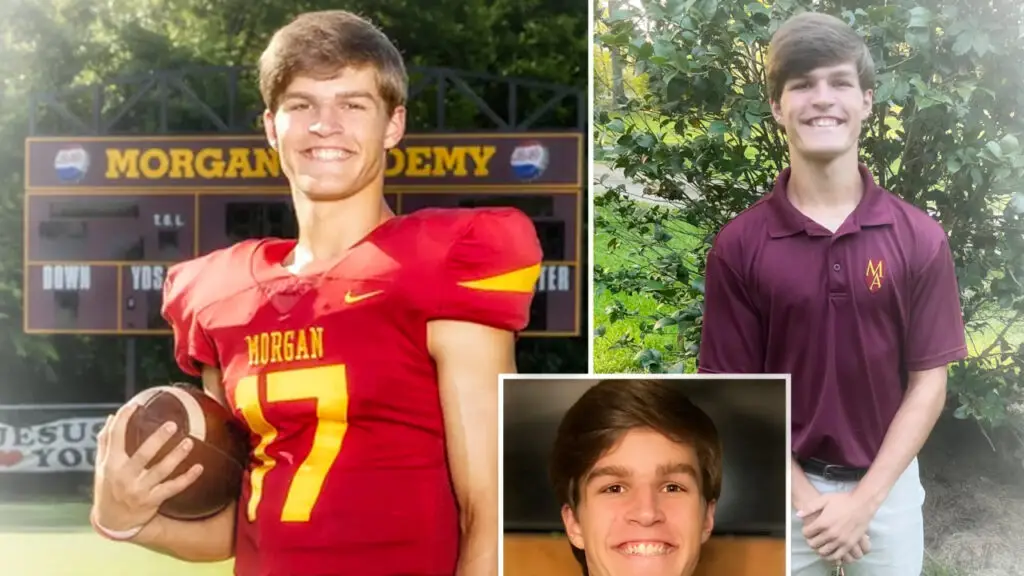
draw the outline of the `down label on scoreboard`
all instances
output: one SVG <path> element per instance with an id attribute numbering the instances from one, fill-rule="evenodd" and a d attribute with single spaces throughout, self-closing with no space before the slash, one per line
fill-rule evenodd
<path id="1" fill-rule="evenodd" d="M 46 332 L 59 333 L 63 332 L 74 333 L 87 331 L 97 333 L 118 332 L 118 311 L 116 294 L 118 290 L 118 265 L 108 265 L 66 263 L 30 264 L 27 268 L 27 289 L 25 293 L 26 323 L 28 328 L 36 328 Z"/>

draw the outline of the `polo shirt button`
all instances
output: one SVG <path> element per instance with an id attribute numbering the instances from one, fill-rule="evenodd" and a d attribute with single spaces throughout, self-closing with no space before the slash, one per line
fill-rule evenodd
<path id="1" fill-rule="evenodd" d="M 841 270 L 841 266 L 839 263 L 835 263 L 833 266 L 834 271 L 838 272 Z"/>

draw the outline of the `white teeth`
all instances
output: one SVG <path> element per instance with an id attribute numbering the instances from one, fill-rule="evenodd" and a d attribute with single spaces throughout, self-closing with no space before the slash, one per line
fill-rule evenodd
<path id="1" fill-rule="evenodd" d="M 310 151 L 312 157 L 318 160 L 339 160 L 347 155 L 345 151 L 336 149 L 314 149 Z"/>
<path id="2" fill-rule="evenodd" d="M 659 556 L 668 554 L 670 547 L 664 544 L 658 543 L 635 543 L 625 545 L 620 548 L 625 554 L 633 556 Z"/>
<path id="3" fill-rule="evenodd" d="M 839 122 L 837 120 L 828 118 L 818 118 L 811 121 L 811 124 L 816 127 L 833 127 L 838 126 Z"/>

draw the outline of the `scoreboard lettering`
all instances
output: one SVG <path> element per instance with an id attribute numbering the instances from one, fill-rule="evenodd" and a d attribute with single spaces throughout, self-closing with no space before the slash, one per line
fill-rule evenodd
<path id="1" fill-rule="evenodd" d="M 259 136 L 222 137 L 76 138 L 29 138 L 26 142 L 27 167 L 25 205 L 25 332 L 133 335 L 171 333 L 160 313 L 163 281 L 170 266 L 251 237 L 295 237 L 297 229 L 288 188 L 275 151 Z M 515 206 L 533 219 L 545 254 L 526 336 L 570 336 L 579 335 L 580 268 L 582 233 L 582 135 L 578 133 L 408 135 L 400 146 L 388 151 L 384 198 L 398 215 L 429 207 Z"/>
<path id="2" fill-rule="evenodd" d="M 135 148 L 106 148 L 106 178 L 111 181 L 125 179 L 133 180 L 196 179 L 214 180 L 233 179 L 269 179 L 282 177 L 276 151 L 268 148 L 208 147 L 196 150 L 178 147 L 162 148 Z M 481 178 L 489 175 L 489 163 L 497 151 L 497 146 L 409 146 L 389 150 L 385 175 L 389 177 L 443 177 L 448 176 Z"/>

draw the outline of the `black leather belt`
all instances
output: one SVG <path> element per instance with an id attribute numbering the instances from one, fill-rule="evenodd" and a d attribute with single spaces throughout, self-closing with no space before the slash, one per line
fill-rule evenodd
<path id="1" fill-rule="evenodd" d="M 855 468 L 832 464 L 816 459 L 798 459 L 799 464 L 806 473 L 823 478 L 827 480 L 838 481 L 860 481 L 867 473 L 867 468 Z"/>

